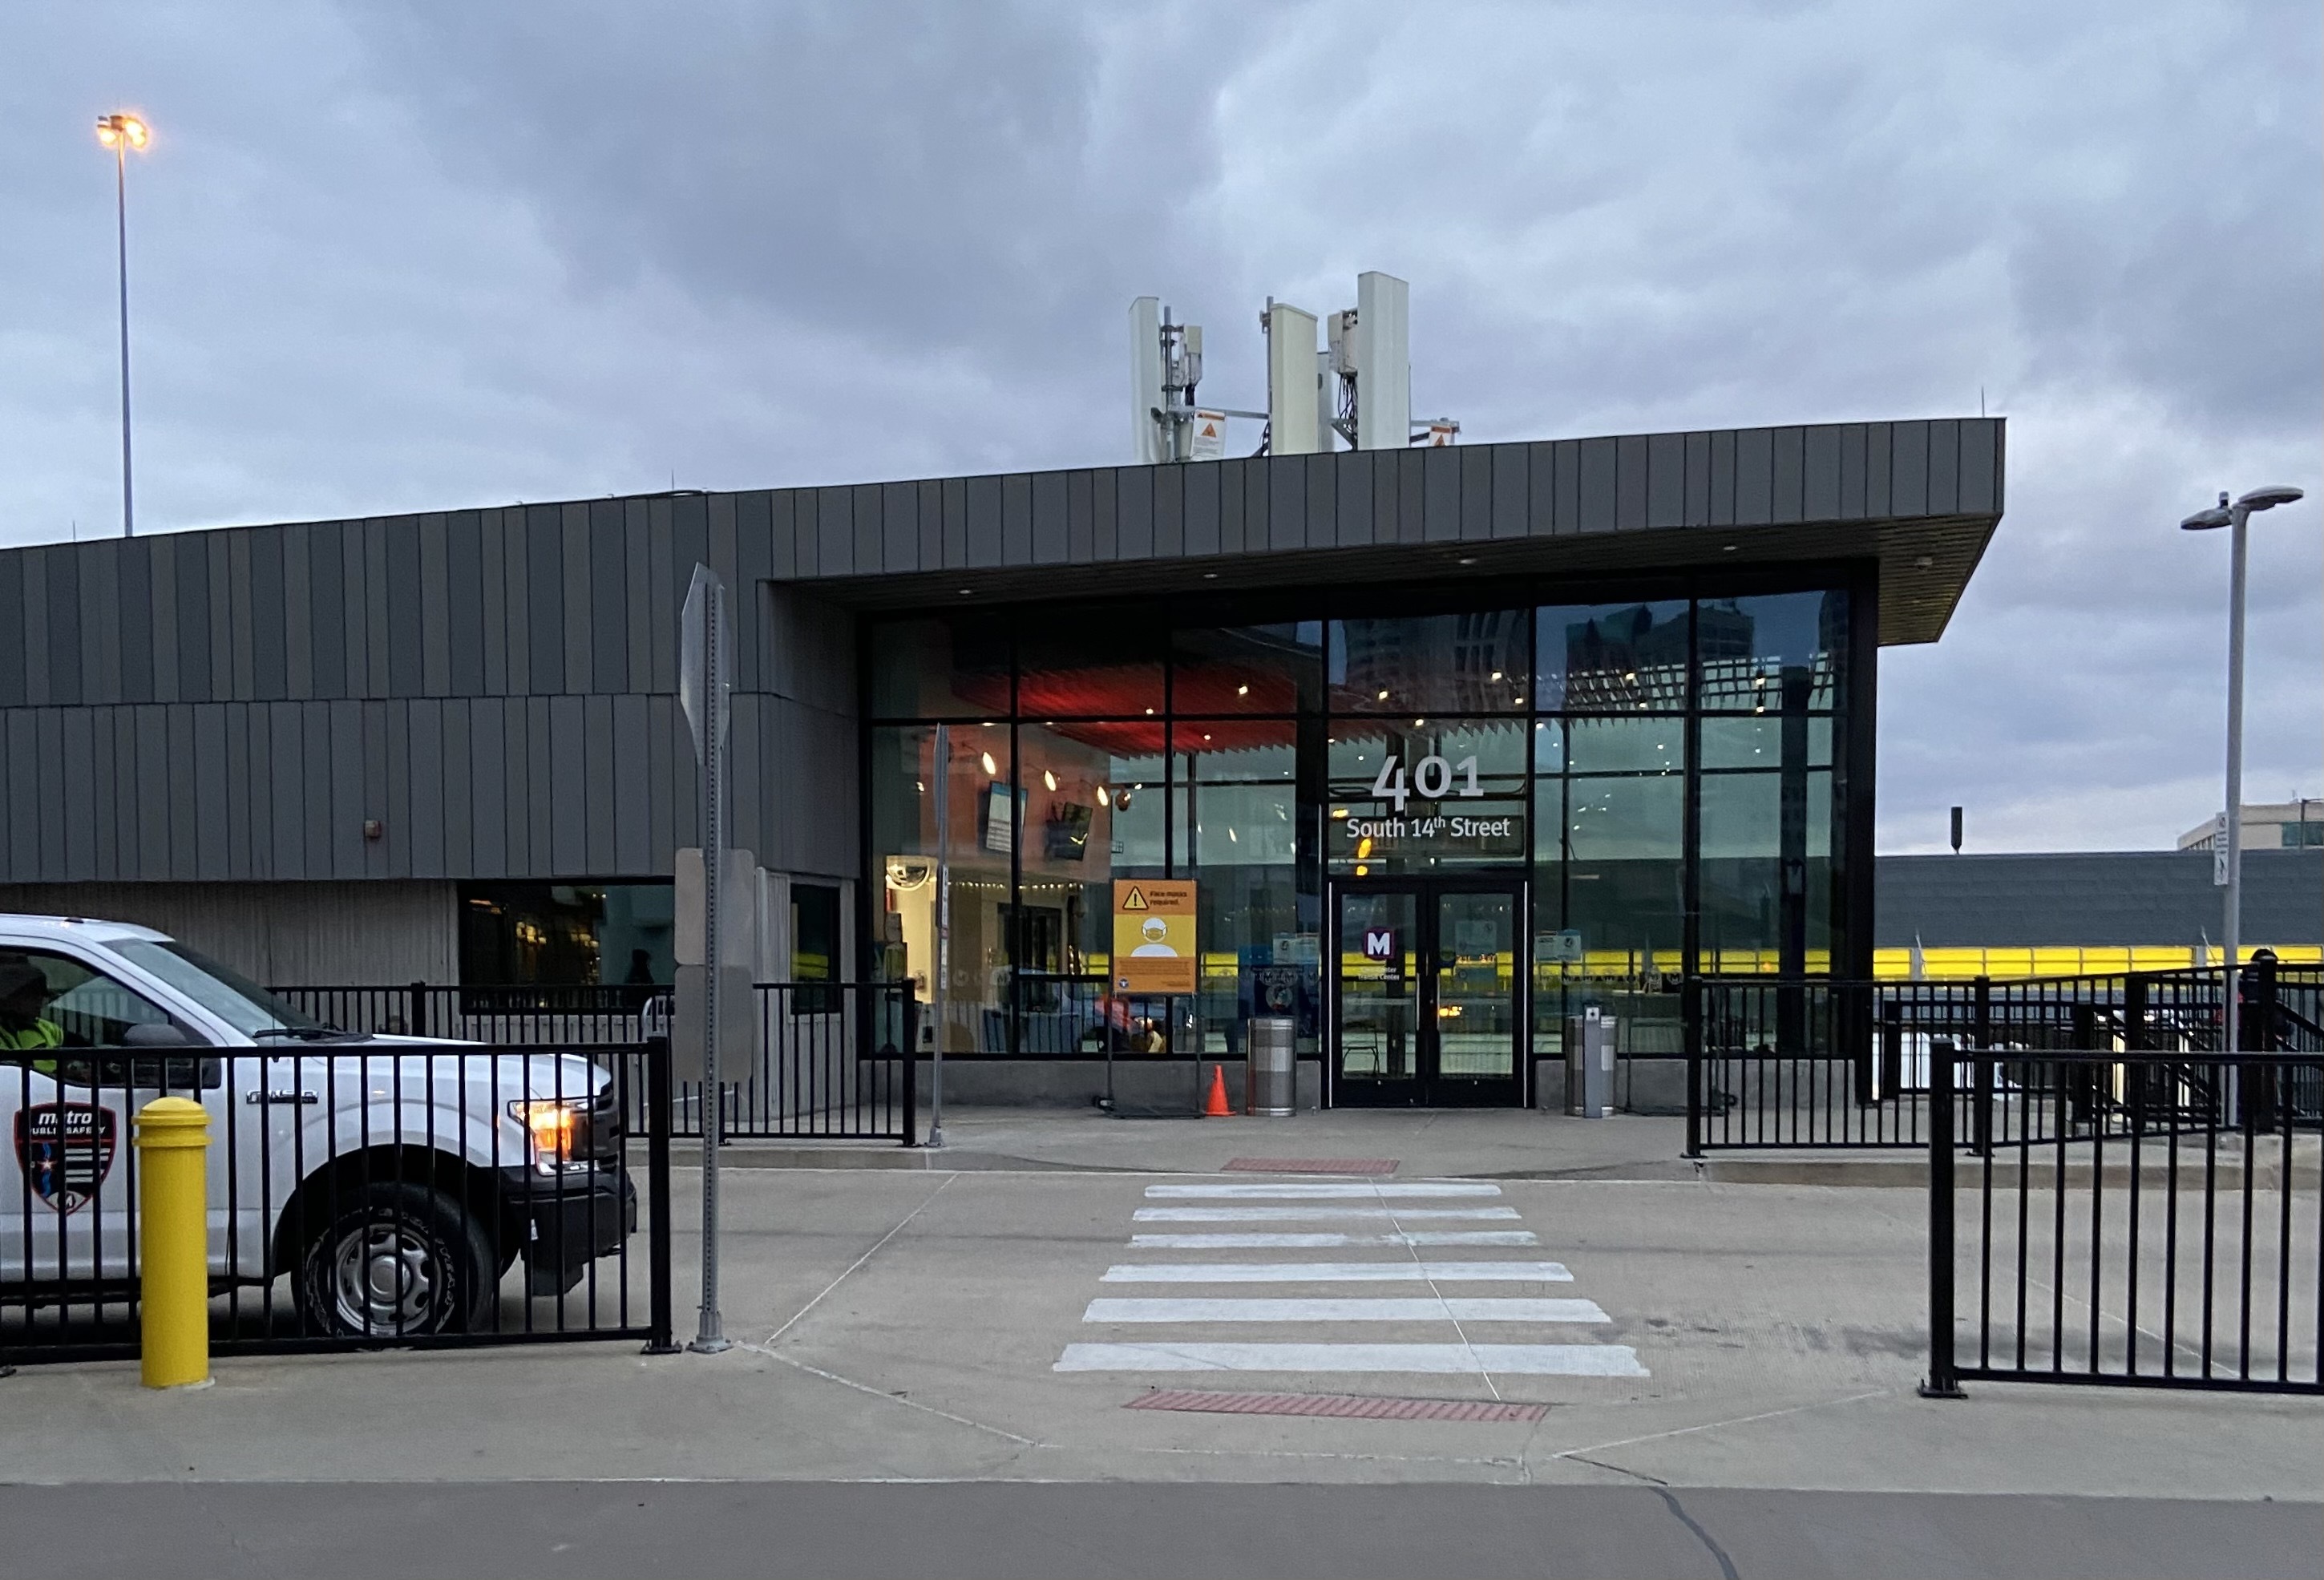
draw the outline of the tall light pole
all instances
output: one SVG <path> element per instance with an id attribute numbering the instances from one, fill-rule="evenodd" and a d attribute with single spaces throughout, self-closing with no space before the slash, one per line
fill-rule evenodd
<path id="1" fill-rule="evenodd" d="M 130 149 L 143 150 L 151 139 L 147 125 L 136 115 L 119 113 L 97 118 L 96 130 L 101 145 L 115 152 L 120 359 L 124 536 L 134 536 L 134 498 L 132 476 L 129 346 L 125 236 L 125 159 Z"/>
<path id="2" fill-rule="evenodd" d="M 2181 530 L 2200 531 L 2228 527 L 2231 533 L 2231 552 L 2226 798 L 2220 850 L 2215 863 L 2215 882 L 2225 888 L 2224 933 L 2227 966 L 2222 1052 L 2238 1052 L 2243 699 L 2248 518 L 2251 514 L 2302 499 L 2302 490 L 2283 485 L 2253 490 L 2229 504 L 2227 494 L 2220 493 L 2218 505 L 2183 519 Z"/>

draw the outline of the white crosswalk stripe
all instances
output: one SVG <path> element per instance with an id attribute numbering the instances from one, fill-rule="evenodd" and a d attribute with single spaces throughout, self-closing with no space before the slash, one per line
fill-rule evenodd
<path id="1" fill-rule="evenodd" d="M 1434 1321 L 1604 1324 L 1611 1319 L 1595 1302 L 1587 1299 L 1430 1297 L 1373 1298 L 1101 1298 L 1091 1301 L 1083 1318 L 1085 1323 L 1324 1322 L 1422 1322 Z"/>
<path id="2" fill-rule="evenodd" d="M 1167 1233 L 1132 1234 L 1130 1243 L 1134 1248 L 1171 1249 L 1280 1249 L 1346 1247 L 1371 1245 L 1434 1246 L 1537 1246 L 1538 1239 L 1531 1231 L 1419 1231 L 1371 1234 L 1323 1233 Z"/>
<path id="3" fill-rule="evenodd" d="M 1338 1206 L 1186 1207 L 1139 1207 L 1133 1212 L 1134 1222 L 1203 1222 L 1206 1223 L 1360 1220 L 1406 1220 L 1516 1221 L 1521 1216 L 1516 1209 L 1506 1206 L 1458 1208 L 1401 1208 L 1353 1205 Z"/>
<path id="4" fill-rule="evenodd" d="M 1148 1186 L 1145 1195 L 1150 1199 L 1252 1199 L 1273 1200 L 1326 1199 L 1397 1200 L 1408 1198 L 1499 1197 L 1502 1192 L 1497 1184 L 1471 1182 L 1346 1183 L 1234 1183 Z"/>
<path id="5" fill-rule="evenodd" d="M 1609 1344 L 1312 1344 L 1226 1343 L 1152 1344 L 1077 1343 L 1067 1345 L 1054 1371 L 1359 1372 L 1644 1377 L 1649 1375 L 1629 1346 Z"/>
<path id="6" fill-rule="evenodd" d="M 1406 1261 L 1250 1263 L 1230 1262 L 1116 1264 L 1108 1269 L 1101 1282 L 1368 1282 L 1571 1281 L 1572 1275 L 1562 1264 L 1553 1261 Z"/>
<path id="7" fill-rule="evenodd" d="M 1493 1183 L 1471 1181 L 1339 1182 L 1275 1180 L 1148 1185 L 1133 1223 L 1191 1226 L 1133 1231 L 1129 1248 L 1145 1252 L 1325 1252 L 1381 1246 L 1404 1253 L 1365 1260 L 1230 1260 L 1122 1261 L 1106 1269 L 1102 1284 L 1179 1285 L 1185 1295 L 1097 1298 L 1088 1302 L 1082 1323 L 1097 1330 L 1192 1327 L 1203 1337 L 1094 1339 L 1066 1344 L 1052 1369 L 1060 1372 L 1268 1372 L 1322 1380 L 1336 1375 L 1398 1373 L 1477 1377 L 1497 1399 L 1496 1376 L 1626 1379 L 1650 1375 L 1629 1344 L 1568 1342 L 1572 1327 L 1609 1327 L 1614 1320 L 1594 1299 L 1448 1293 L 1446 1287 L 1573 1282 L 1563 1263 L 1535 1258 L 1436 1260 L 1424 1253 L 1448 1247 L 1528 1251 L 1541 1243 Z M 1425 1285 L 1425 1293 L 1348 1296 L 1228 1296 L 1219 1286 Z M 1308 1325 L 1318 1335 L 1310 1342 L 1249 1342 L 1208 1335 L 1238 1327 L 1296 1331 Z M 1364 1324 L 1402 1325 L 1376 1343 L 1321 1336 Z M 1532 1328 L 1546 1342 L 1475 1342 L 1471 1324 L 1511 1339 Z"/>

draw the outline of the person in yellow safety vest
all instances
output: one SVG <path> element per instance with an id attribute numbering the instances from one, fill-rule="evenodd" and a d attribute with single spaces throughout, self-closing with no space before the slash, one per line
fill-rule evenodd
<path id="1" fill-rule="evenodd" d="M 64 1041 L 61 1027 L 42 1014 L 51 996 L 44 975 L 29 961 L 21 958 L 0 961 L 0 1051 L 32 1051 L 60 1049 Z M 55 1059 L 35 1059 L 32 1067 L 42 1074 L 54 1075 L 57 1067 Z"/>

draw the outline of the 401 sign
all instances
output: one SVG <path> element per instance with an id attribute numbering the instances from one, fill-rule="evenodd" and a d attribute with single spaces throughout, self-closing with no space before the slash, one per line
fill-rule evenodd
<path id="1" fill-rule="evenodd" d="M 1420 759 L 1414 766 L 1408 781 L 1403 762 L 1392 757 L 1384 762 L 1371 788 L 1373 795 L 1391 804 L 1396 813 L 1404 814 L 1409 797 L 1433 802 L 1451 798 L 1480 799 L 1485 795 L 1479 780 L 1477 758 L 1471 754 L 1454 762 L 1433 753 Z"/>

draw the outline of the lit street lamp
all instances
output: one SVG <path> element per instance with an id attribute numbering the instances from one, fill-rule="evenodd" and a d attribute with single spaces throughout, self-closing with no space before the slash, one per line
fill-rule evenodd
<path id="1" fill-rule="evenodd" d="M 125 158 L 131 149 L 143 150 L 150 139 L 149 128 L 141 118 L 124 113 L 98 117 L 96 131 L 100 143 L 116 154 L 116 215 L 117 218 L 124 536 L 134 536 L 132 477 L 128 315 L 125 238 Z"/>
<path id="2" fill-rule="evenodd" d="M 2223 1052 L 2238 1052 L 2242 758 L 2247 522 L 2250 514 L 2303 498 L 2301 489 L 2275 485 L 2251 491 L 2230 504 L 2227 494 L 2221 492 L 2217 507 L 2191 514 L 2180 523 L 2183 531 L 2231 528 L 2231 565 L 2227 742 L 2224 828 L 2218 837 L 2225 846 L 2215 866 L 2215 881 L 2226 888 L 2224 928 L 2227 965 Z"/>

